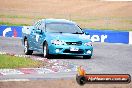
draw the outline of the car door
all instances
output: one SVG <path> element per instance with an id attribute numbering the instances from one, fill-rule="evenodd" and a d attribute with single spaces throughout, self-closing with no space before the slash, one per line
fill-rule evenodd
<path id="1" fill-rule="evenodd" d="M 28 42 L 30 47 L 28 47 L 32 50 L 34 50 L 34 45 L 35 47 L 34 40 L 34 34 L 35 28 L 33 26 L 31 29 L 30 35 L 28 37 Z"/>
<path id="2" fill-rule="evenodd" d="M 31 36 L 31 40 L 33 49 L 34 50 L 38 51 L 37 43 L 39 38 L 39 36 L 37 32 L 37 31 L 39 28 L 40 22 L 42 21 L 39 21 L 35 23 L 34 28 L 31 33 L 30 36 Z"/>
<path id="3" fill-rule="evenodd" d="M 43 43 L 45 39 L 46 35 L 45 37 L 45 22 L 43 21 L 42 20 L 39 26 L 38 30 L 41 30 L 43 32 L 39 33 L 36 34 L 38 38 L 38 40 L 36 44 L 37 44 L 37 49 L 38 47 L 39 51 L 43 51 Z"/>

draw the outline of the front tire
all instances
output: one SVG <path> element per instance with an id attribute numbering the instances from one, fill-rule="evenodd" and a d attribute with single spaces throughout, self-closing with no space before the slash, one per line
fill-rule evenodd
<path id="1" fill-rule="evenodd" d="M 49 58 L 48 45 L 46 41 L 43 46 L 43 54 L 44 58 Z"/>
<path id="2" fill-rule="evenodd" d="M 27 40 L 25 40 L 24 43 L 24 51 L 25 55 L 32 55 L 33 51 L 34 50 L 29 50 L 29 45 Z"/>

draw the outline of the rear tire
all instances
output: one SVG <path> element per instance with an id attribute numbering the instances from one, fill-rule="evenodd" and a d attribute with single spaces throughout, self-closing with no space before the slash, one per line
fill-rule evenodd
<path id="1" fill-rule="evenodd" d="M 91 59 L 91 56 L 87 55 L 82 57 L 85 59 Z"/>
<path id="2" fill-rule="evenodd" d="M 32 55 L 33 51 L 34 50 L 29 50 L 29 45 L 27 39 L 24 41 L 24 51 L 25 55 Z"/>
<path id="3" fill-rule="evenodd" d="M 44 58 L 49 58 L 49 56 L 48 45 L 46 41 L 43 46 L 43 54 Z"/>

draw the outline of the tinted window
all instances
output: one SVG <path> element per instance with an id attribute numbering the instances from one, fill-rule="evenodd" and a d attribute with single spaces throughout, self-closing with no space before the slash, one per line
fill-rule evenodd
<path id="1" fill-rule="evenodd" d="M 49 32 L 56 32 L 69 33 L 82 33 L 81 29 L 76 25 L 75 24 L 67 23 L 51 22 L 53 23 L 47 23 L 46 26 L 46 31 Z"/>

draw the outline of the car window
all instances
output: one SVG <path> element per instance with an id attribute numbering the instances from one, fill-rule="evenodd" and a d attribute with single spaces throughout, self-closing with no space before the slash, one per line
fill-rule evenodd
<path id="1" fill-rule="evenodd" d="M 46 31 L 45 30 L 45 22 L 41 22 L 40 26 L 39 24 L 39 29 Z"/>
<path id="2" fill-rule="evenodd" d="M 83 33 L 79 27 L 78 26 L 78 25 L 70 23 L 54 22 L 50 23 L 47 23 L 46 26 L 46 31 L 49 32 L 56 32 L 69 33 Z"/>
<path id="3" fill-rule="evenodd" d="M 39 22 L 36 22 L 34 26 L 36 28 L 34 29 L 39 29 L 40 25 L 41 25 L 41 21 L 37 21 Z"/>

